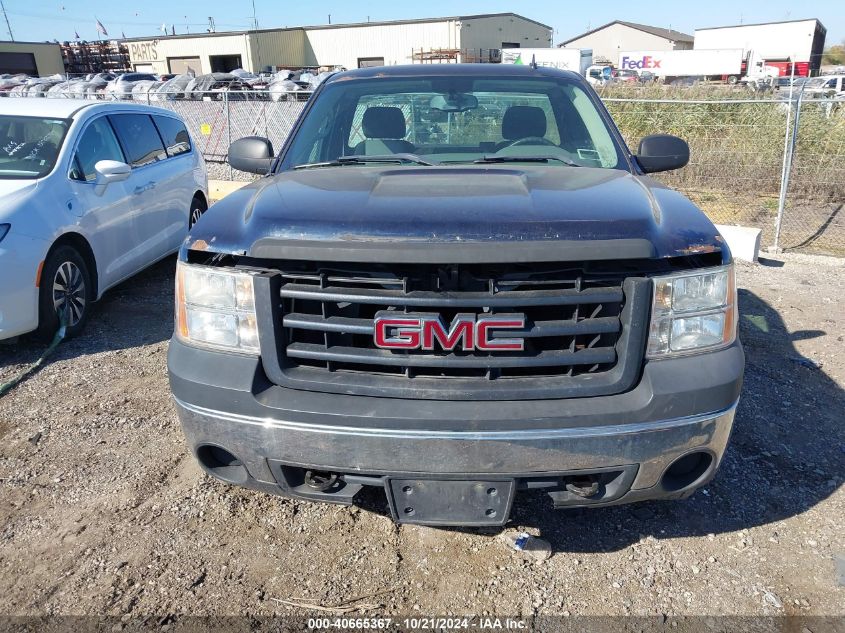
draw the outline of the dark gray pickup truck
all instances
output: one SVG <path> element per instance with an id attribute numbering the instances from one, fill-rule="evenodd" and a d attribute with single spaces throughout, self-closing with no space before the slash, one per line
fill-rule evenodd
<path id="1" fill-rule="evenodd" d="M 646 175 L 685 166 L 690 152 L 684 140 L 664 135 L 646 137 L 632 155 L 593 89 L 577 74 L 533 66 L 465 64 L 362 69 L 333 75 L 317 89 L 277 156 L 268 140 L 253 136 L 233 142 L 228 155 L 232 167 L 265 175 L 216 204 L 198 221 L 180 252 L 176 284 L 176 331 L 169 350 L 170 383 L 189 445 L 206 472 L 227 482 L 302 499 L 351 504 L 364 486 L 382 488 L 395 521 L 436 525 L 498 525 L 507 522 L 516 493 L 543 489 L 558 508 L 686 497 L 713 477 L 728 443 L 743 376 L 744 355 L 737 337 L 736 289 L 731 254 L 714 226 L 692 202 Z"/>

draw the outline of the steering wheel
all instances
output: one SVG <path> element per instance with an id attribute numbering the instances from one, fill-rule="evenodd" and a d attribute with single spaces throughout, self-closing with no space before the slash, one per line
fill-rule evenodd
<path id="1" fill-rule="evenodd" d="M 555 143 L 543 137 L 530 136 L 532 137 L 526 137 L 519 139 L 513 141 L 499 149 L 498 151 L 512 147 L 524 145 L 538 145 L 559 147 Z"/>

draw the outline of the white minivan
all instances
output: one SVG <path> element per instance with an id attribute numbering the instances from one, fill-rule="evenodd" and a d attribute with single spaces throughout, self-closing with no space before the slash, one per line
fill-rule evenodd
<path id="1" fill-rule="evenodd" d="M 1 99 L 0 104 L 0 340 L 37 330 L 44 338 L 54 335 L 62 319 L 70 336 L 81 331 L 93 303 L 110 287 L 178 250 L 189 228 L 208 207 L 206 167 L 181 119 L 172 111 L 141 105 L 53 99 L 35 100 Z"/>

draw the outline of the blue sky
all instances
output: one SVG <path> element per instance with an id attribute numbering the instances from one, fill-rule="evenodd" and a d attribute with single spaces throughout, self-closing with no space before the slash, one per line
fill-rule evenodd
<path id="1" fill-rule="evenodd" d="M 642 1 L 566 2 L 559 0 L 536 0 L 529 2 L 474 0 L 457 3 L 444 0 L 429 0 L 425 2 L 398 2 L 391 0 L 288 2 L 281 0 L 254 0 L 260 28 L 327 23 L 329 13 L 333 23 L 384 20 L 512 11 L 554 27 L 556 43 L 615 19 L 627 20 L 684 31 L 691 34 L 696 27 L 810 18 L 819 18 L 828 30 L 827 45 L 841 42 L 845 36 L 845 11 L 840 0 L 820 0 L 810 3 L 776 0 L 712 0 L 688 2 L 657 0 Z M 111 36 L 123 34 L 129 37 L 161 34 L 158 29 L 162 23 L 175 26 L 177 33 L 204 31 L 209 16 L 214 16 L 218 31 L 250 28 L 252 18 L 252 0 L 31 0 L 4 0 L 15 39 L 35 41 L 73 39 L 76 30 L 83 39 L 96 39 L 95 16 L 103 23 Z M 7 39 L 6 25 L 0 22 L 0 39 Z"/>

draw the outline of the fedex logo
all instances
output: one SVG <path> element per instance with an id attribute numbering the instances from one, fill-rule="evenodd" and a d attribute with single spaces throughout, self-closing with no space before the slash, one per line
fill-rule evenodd
<path id="1" fill-rule="evenodd" d="M 636 59 L 625 56 L 622 59 L 622 63 L 621 65 L 623 69 L 656 69 L 661 68 L 661 64 L 662 60 L 646 55 L 640 59 Z"/>

